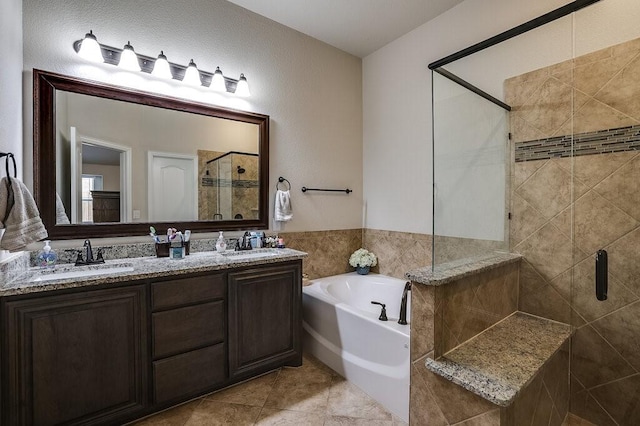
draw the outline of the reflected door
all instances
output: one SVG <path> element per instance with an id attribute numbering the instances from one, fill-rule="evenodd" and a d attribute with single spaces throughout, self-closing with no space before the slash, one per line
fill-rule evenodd
<path id="1" fill-rule="evenodd" d="M 197 167 L 195 157 L 165 153 L 149 152 L 149 176 L 148 189 L 150 210 L 149 217 L 151 221 L 190 221 L 197 220 L 197 177 L 196 173 Z"/>

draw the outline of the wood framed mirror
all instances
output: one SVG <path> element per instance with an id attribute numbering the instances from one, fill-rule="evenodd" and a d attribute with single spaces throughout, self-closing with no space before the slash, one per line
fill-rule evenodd
<path id="1" fill-rule="evenodd" d="M 268 229 L 269 116 L 219 107 L 130 89 L 33 69 L 34 155 L 34 196 L 50 239 L 63 239 L 147 235 L 151 225 L 160 230 L 170 227 L 197 232 L 228 230 Z"/>

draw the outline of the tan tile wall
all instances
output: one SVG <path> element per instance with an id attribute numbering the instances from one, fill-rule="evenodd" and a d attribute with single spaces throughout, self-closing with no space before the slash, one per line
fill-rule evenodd
<path id="1" fill-rule="evenodd" d="M 640 390 L 640 221 L 640 153 L 632 151 L 515 163 L 512 175 L 512 218 L 510 233 L 512 250 L 524 254 L 520 283 L 520 310 L 575 325 L 571 363 L 571 412 L 598 425 L 619 424 L 640 424 L 640 402 L 636 396 Z M 511 122 L 513 137 L 515 142 L 554 136 L 615 128 L 640 123 L 640 43 L 639 39 L 508 80 L 504 85 L 508 103 L 512 105 Z M 609 252 L 609 298 L 603 302 L 596 301 L 594 294 L 594 253 L 602 247 Z"/>
<path id="2" fill-rule="evenodd" d="M 425 356 L 412 363 L 411 371 L 410 420 L 411 425 L 445 426 L 449 425 L 472 426 L 499 426 L 501 422 L 501 415 L 499 407 L 455 384 L 429 371 L 425 366 Z"/>
<path id="3" fill-rule="evenodd" d="M 518 274 L 519 264 L 515 263 L 467 277 L 451 283 L 435 288 L 435 312 L 434 345 L 436 359 L 450 350 L 466 341 L 516 311 L 518 306 Z"/>
<path id="4" fill-rule="evenodd" d="M 567 341 L 547 362 L 520 394 L 516 398 L 512 405 L 502 410 L 502 426 L 539 425 L 560 426 L 567 415 L 569 406 L 569 341 Z"/>
<path id="5" fill-rule="evenodd" d="M 303 272 L 312 279 L 346 273 L 355 270 L 348 263 L 350 255 L 356 250 L 362 247 L 362 229 L 321 231 L 279 233 L 280 237 L 284 238 L 287 247 L 309 253 L 303 262 Z"/>
<path id="6" fill-rule="evenodd" d="M 363 229 L 363 247 L 374 253 L 378 256 L 378 265 L 372 270 L 381 274 L 401 279 L 405 279 L 405 273 L 413 269 L 430 265 L 432 253 L 432 239 L 431 235 L 390 231 L 371 229 Z"/>

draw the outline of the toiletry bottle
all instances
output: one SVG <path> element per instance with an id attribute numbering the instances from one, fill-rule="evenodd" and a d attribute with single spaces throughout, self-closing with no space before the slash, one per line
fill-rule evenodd
<path id="1" fill-rule="evenodd" d="M 219 252 L 224 252 L 226 249 L 226 242 L 223 235 L 223 231 L 219 231 L 219 237 L 216 243 L 216 251 Z"/>
<path id="2" fill-rule="evenodd" d="M 40 267 L 54 267 L 57 260 L 57 256 L 55 252 L 51 249 L 49 240 L 45 240 L 45 245 L 39 253 L 37 257 L 37 262 Z"/>

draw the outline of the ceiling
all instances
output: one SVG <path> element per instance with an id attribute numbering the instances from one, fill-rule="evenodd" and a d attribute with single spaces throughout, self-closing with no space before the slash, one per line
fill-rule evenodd
<path id="1" fill-rule="evenodd" d="M 274 1 L 256 0 L 228 0 L 238 5 L 331 45 L 359 57 L 364 57 L 439 15 L 463 1 L 464 0 L 278 0 Z"/>

